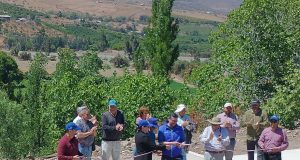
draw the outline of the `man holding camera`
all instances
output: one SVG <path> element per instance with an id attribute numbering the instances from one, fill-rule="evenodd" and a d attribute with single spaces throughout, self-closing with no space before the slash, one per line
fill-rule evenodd
<path id="1" fill-rule="evenodd" d="M 240 124 L 239 124 L 237 116 L 233 113 L 232 114 L 232 109 L 233 105 L 230 103 L 225 103 L 223 110 L 223 113 L 220 114 L 216 117 L 220 118 L 222 125 L 221 123 L 221 127 L 223 127 L 227 129 L 229 136 L 230 140 L 230 144 L 229 145 L 225 147 L 225 160 L 232 160 L 233 156 L 233 152 L 235 147 L 236 141 L 235 139 L 237 130 L 240 129 Z"/>
<path id="2" fill-rule="evenodd" d="M 185 141 L 184 143 L 187 144 L 191 144 L 192 134 L 192 130 L 193 132 L 195 128 L 194 124 L 190 118 L 190 116 L 186 114 L 186 106 L 183 104 L 179 104 L 175 112 L 178 116 L 177 126 L 178 125 L 182 127 L 184 131 Z M 187 145 L 182 148 L 182 152 L 183 160 L 186 160 L 186 154 L 188 151 L 188 145 Z"/>
<path id="3" fill-rule="evenodd" d="M 120 160 L 121 147 L 121 143 L 120 141 L 122 133 L 124 129 L 125 120 L 124 117 L 123 113 L 117 108 L 117 101 L 113 99 L 112 99 L 108 101 L 108 106 L 109 110 L 102 115 L 102 131 L 103 129 L 102 138 L 102 142 L 101 146 L 102 150 L 102 160 L 109 160 L 111 156 L 113 160 Z"/>

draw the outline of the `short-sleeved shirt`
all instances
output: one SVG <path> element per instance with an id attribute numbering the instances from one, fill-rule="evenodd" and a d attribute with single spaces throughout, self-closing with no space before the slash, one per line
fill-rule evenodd
<path id="1" fill-rule="evenodd" d="M 59 140 L 59 143 L 57 149 L 57 156 L 58 160 L 72 160 L 73 158 L 73 156 L 78 155 L 78 142 L 76 138 L 74 136 L 73 138 L 69 140 L 66 134 Z"/>
<path id="2" fill-rule="evenodd" d="M 92 122 L 88 121 L 83 121 L 85 120 L 81 119 L 79 120 L 78 120 L 76 124 L 81 128 L 81 132 L 86 133 L 84 132 L 89 132 L 93 126 Z M 87 136 L 88 137 L 78 139 L 80 144 L 81 144 L 87 147 L 92 145 L 94 141 L 94 136 L 92 135 L 91 135 Z"/>

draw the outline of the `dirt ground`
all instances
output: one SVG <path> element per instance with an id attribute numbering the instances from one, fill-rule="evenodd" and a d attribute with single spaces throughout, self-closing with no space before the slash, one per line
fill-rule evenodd
<path id="1" fill-rule="evenodd" d="M 237 133 L 235 149 L 234 155 L 236 155 L 247 154 L 246 149 L 246 128 L 241 128 Z M 300 128 L 298 128 L 294 130 L 286 130 L 288 138 L 289 145 L 288 150 L 292 149 L 296 149 L 300 148 Z M 190 150 L 191 151 L 201 154 L 204 154 L 204 145 L 201 143 L 200 142 L 199 137 L 201 133 L 194 133 L 193 136 L 193 141 L 192 139 L 193 144 L 191 145 Z"/>
<path id="2" fill-rule="evenodd" d="M 90 13 L 91 15 L 104 16 L 110 16 L 114 17 L 121 16 L 127 16 L 137 18 L 141 15 L 150 15 L 151 11 L 151 7 L 147 6 L 135 4 L 129 4 L 120 0 L 116 1 L 106 0 L 60 0 L 38 0 L 40 1 L 32 0 L 1 0 L 1 2 L 5 2 L 24 6 L 31 9 L 45 12 L 46 11 L 54 11 L 59 12 L 57 11 L 73 12 Z M 179 10 L 174 10 L 173 14 L 178 15 L 185 16 L 202 19 L 211 20 L 222 22 L 225 21 L 226 17 L 221 15 L 208 14 L 204 12 L 193 11 Z"/>

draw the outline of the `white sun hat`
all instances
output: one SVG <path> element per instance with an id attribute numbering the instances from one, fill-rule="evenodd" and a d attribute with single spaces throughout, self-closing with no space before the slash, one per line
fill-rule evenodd
<path id="1" fill-rule="evenodd" d="M 179 113 L 180 112 L 187 107 L 183 104 L 179 104 L 177 107 L 176 111 L 175 112 L 175 113 Z"/>

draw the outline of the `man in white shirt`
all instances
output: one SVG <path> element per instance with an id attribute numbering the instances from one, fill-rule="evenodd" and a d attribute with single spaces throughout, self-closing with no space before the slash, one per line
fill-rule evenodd
<path id="1" fill-rule="evenodd" d="M 204 144 L 205 152 L 204 156 L 205 160 L 223 160 L 226 148 L 225 147 L 229 145 L 230 141 L 228 134 L 228 132 L 226 128 L 220 127 L 221 123 L 221 122 L 220 118 L 215 117 L 208 121 L 211 125 L 205 128 L 203 132 L 200 136 L 200 141 Z"/>

